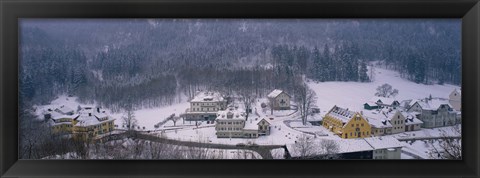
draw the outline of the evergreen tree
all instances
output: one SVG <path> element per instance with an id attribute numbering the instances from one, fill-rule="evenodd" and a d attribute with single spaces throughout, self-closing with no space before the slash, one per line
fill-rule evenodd
<path id="1" fill-rule="evenodd" d="M 370 79 L 369 78 L 367 72 L 368 74 L 367 66 L 365 62 L 363 60 L 360 64 L 360 67 L 358 75 L 359 77 L 360 82 L 369 82 Z"/>

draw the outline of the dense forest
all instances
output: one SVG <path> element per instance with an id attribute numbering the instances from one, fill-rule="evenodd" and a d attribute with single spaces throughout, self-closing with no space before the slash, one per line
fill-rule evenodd
<path id="1" fill-rule="evenodd" d="M 398 20 L 367 19 L 359 20 L 279 20 L 259 20 L 174 19 L 78 20 L 21 20 L 20 25 L 20 98 L 22 106 L 49 102 L 54 97 L 61 93 L 78 96 L 84 102 L 96 101 L 101 105 L 116 110 L 132 105 L 136 107 L 155 107 L 178 102 L 183 96 L 192 97 L 195 91 L 203 89 L 216 90 L 232 95 L 246 90 L 261 98 L 276 87 L 292 92 L 306 78 L 321 82 L 328 81 L 347 81 L 370 82 L 367 69 L 371 61 L 378 61 L 385 67 L 400 72 L 401 76 L 414 82 L 426 84 L 442 84 L 446 83 L 459 85 L 461 81 L 461 37 L 460 20 L 428 20 L 424 19 Z"/>

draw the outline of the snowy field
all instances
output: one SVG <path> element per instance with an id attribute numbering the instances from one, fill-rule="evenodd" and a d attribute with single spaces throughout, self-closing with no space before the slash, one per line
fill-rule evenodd
<path id="1" fill-rule="evenodd" d="M 317 101 L 317 105 L 321 110 L 322 115 L 324 115 L 335 105 L 357 111 L 363 110 L 363 104 L 370 100 L 376 92 L 377 87 L 385 83 L 390 84 L 394 89 L 398 89 L 400 93 L 394 98 L 400 101 L 410 99 L 421 99 L 429 96 L 430 94 L 434 97 L 448 98 L 448 95 L 455 89 L 459 89 L 461 87 L 447 84 L 443 85 L 431 85 L 417 84 L 400 77 L 399 73 L 394 71 L 383 69 L 378 67 L 374 67 L 375 74 L 372 82 L 368 83 L 350 82 L 308 82 L 308 85 L 315 91 L 318 98 Z"/>

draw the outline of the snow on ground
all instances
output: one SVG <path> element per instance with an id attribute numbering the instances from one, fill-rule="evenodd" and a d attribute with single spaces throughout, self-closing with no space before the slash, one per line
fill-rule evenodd
<path id="1" fill-rule="evenodd" d="M 177 116 L 181 113 L 185 112 L 185 109 L 189 108 L 190 104 L 187 102 L 181 102 L 183 103 L 173 104 L 173 105 L 156 108 L 142 109 L 134 111 L 135 117 L 137 121 L 138 126 L 140 126 L 141 130 L 144 130 L 143 127 L 145 127 L 145 130 L 154 130 L 154 125 L 162 121 L 166 118 L 172 114 L 174 114 Z M 89 106 L 93 107 L 97 106 L 96 103 L 81 103 L 77 101 L 77 97 L 69 97 L 65 95 L 60 95 L 57 99 L 53 100 L 50 104 L 46 105 L 36 106 L 36 113 L 39 117 L 39 119 L 43 119 L 43 112 L 49 109 L 53 110 L 62 106 L 65 106 L 77 111 L 78 106 L 83 107 Z M 123 122 L 121 118 L 126 115 L 123 113 L 112 113 L 106 108 L 105 108 L 115 120 L 115 125 L 119 125 L 120 130 Z M 170 121 L 165 124 L 167 126 L 173 126 L 173 122 Z M 181 120 L 176 123 L 178 125 L 183 125 L 183 122 Z"/>
<path id="2" fill-rule="evenodd" d="M 188 128 L 186 129 L 172 130 L 165 131 L 164 135 L 168 138 L 173 139 L 185 141 L 203 141 L 205 140 L 210 143 L 215 143 L 231 145 L 235 145 L 241 143 L 249 145 L 251 144 L 266 145 L 282 145 L 290 143 L 294 143 L 303 133 L 300 132 L 287 127 L 280 122 L 273 122 L 271 127 L 271 131 L 270 135 L 266 136 L 261 136 L 257 138 L 245 139 L 247 138 L 217 138 L 215 134 L 216 133 L 215 128 L 213 125 L 209 127 L 204 127 L 196 129 L 192 129 Z"/>
<path id="3" fill-rule="evenodd" d="M 338 136 L 334 136 L 334 134 L 327 129 L 322 126 L 316 126 L 312 125 L 309 123 L 306 124 L 308 125 L 303 125 L 301 121 L 298 120 L 289 122 L 290 127 L 296 130 L 306 133 L 314 134 L 318 136 L 319 137 L 324 137 L 328 136 L 332 137 L 336 137 Z M 339 136 L 338 138 L 340 138 Z"/>
<path id="4" fill-rule="evenodd" d="M 141 128 L 145 127 L 145 130 L 155 130 L 155 124 L 156 124 L 163 121 L 172 114 L 174 114 L 179 117 L 180 113 L 184 113 L 186 109 L 190 107 L 190 104 L 187 102 L 183 102 L 181 103 L 175 104 L 168 106 L 157 108 L 142 109 L 134 111 L 135 117 L 138 123 L 137 123 Z M 120 126 L 121 128 L 122 123 L 121 118 L 126 114 L 120 113 L 115 113 L 117 114 L 112 114 L 113 117 L 118 118 L 115 122 L 115 124 Z M 181 121 L 177 121 L 177 125 L 178 124 L 184 123 Z M 173 127 L 173 122 L 171 124 Z"/>
<path id="5" fill-rule="evenodd" d="M 376 67 L 374 67 L 375 75 L 372 82 L 368 83 L 350 82 L 318 82 L 318 83 L 310 81 L 308 84 L 316 93 L 317 97 L 317 105 L 321 110 L 322 115 L 324 115 L 335 105 L 353 110 L 359 111 L 363 108 L 363 104 L 373 98 L 377 87 L 385 83 L 389 84 L 395 89 L 399 89 L 399 94 L 394 98 L 400 101 L 408 99 L 419 99 L 427 97 L 431 94 L 434 97 L 439 97 L 446 98 L 455 89 L 459 89 L 461 87 L 447 84 L 443 85 L 431 85 L 417 84 L 406 79 L 401 78 L 398 72 L 393 71 Z"/>
<path id="6" fill-rule="evenodd" d="M 270 145 L 281 145 L 292 144 L 303 135 L 312 136 L 312 132 L 322 139 L 333 139 L 337 140 L 341 139 L 322 127 L 309 125 L 305 126 L 300 124 L 299 113 L 294 110 L 276 111 L 271 115 L 269 108 L 262 108 L 261 103 L 268 103 L 266 98 L 257 100 L 254 107 L 254 112 L 250 117 L 266 118 L 271 124 L 271 134 L 267 136 L 262 136 L 258 138 L 247 139 L 241 138 L 216 138 L 214 125 L 202 121 L 198 127 L 192 122 L 179 120 L 174 127 L 172 121 L 168 121 L 153 134 L 163 135 L 169 138 L 186 141 L 206 141 L 212 143 L 235 145 L 240 143 L 247 144 Z M 429 85 L 419 84 L 400 78 L 397 72 L 376 67 L 373 82 L 369 83 L 349 82 L 309 82 L 308 85 L 317 93 L 317 105 L 322 111 L 320 115 L 324 115 L 331 108 L 336 105 L 354 110 L 359 110 L 363 109 L 363 104 L 373 97 L 377 87 L 385 83 L 391 84 L 393 88 L 399 90 L 399 94 L 394 98 L 400 101 L 406 99 L 418 99 L 426 97 L 431 94 L 434 97 L 446 97 L 452 91 L 461 87 L 450 85 Z M 135 116 L 140 127 L 146 130 L 155 130 L 154 125 L 163 121 L 172 114 L 178 115 L 184 112 L 189 106 L 189 102 L 183 102 L 169 106 L 147 109 L 142 109 L 135 111 Z M 37 113 L 46 108 L 57 107 L 64 105 L 76 110 L 79 104 L 74 97 L 61 96 L 53 101 L 51 105 L 37 107 Z M 397 138 L 424 137 L 438 136 L 442 128 L 436 129 L 423 129 L 419 131 L 405 133 L 394 135 Z M 110 115 L 116 119 L 115 124 L 121 127 L 122 123 L 121 118 L 125 114 L 121 113 L 118 113 Z M 420 147 L 417 145 L 408 147 L 409 151 L 413 152 Z M 87 106 L 96 106 L 93 102 Z M 289 127 L 284 123 L 290 123 Z M 418 154 L 424 154 L 421 150 Z"/>
<path id="7" fill-rule="evenodd" d="M 409 141 L 403 142 L 405 146 L 401 149 L 404 151 L 412 153 L 424 159 L 432 159 L 429 154 L 430 153 L 430 149 L 433 149 L 432 144 L 439 148 L 439 141 L 437 140 L 429 140 L 431 141 L 423 140 L 418 140 L 414 141 Z"/>

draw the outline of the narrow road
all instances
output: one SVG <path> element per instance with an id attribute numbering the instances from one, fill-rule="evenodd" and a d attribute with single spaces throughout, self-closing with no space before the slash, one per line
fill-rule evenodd
<path id="1" fill-rule="evenodd" d="M 226 149 L 245 150 L 249 150 L 257 152 L 263 159 L 273 159 L 270 150 L 278 148 L 282 148 L 282 145 L 264 145 L 244 146 L 228 145 L 222 144 L 206 143 L 194 142 L 174 140 L 166 138 L 162 138 L 157 136 L 145 134 L 137 133 L 133 136 L 136 138 L 150 141 L 154 142 L 158 142 L 168 144 L 181 146 L 192 147 L 208 148 L 219 149 Z M 118 134 L 104 137 L 104 141 L 114 140 L 127 137 L 127 133 Z"/>

